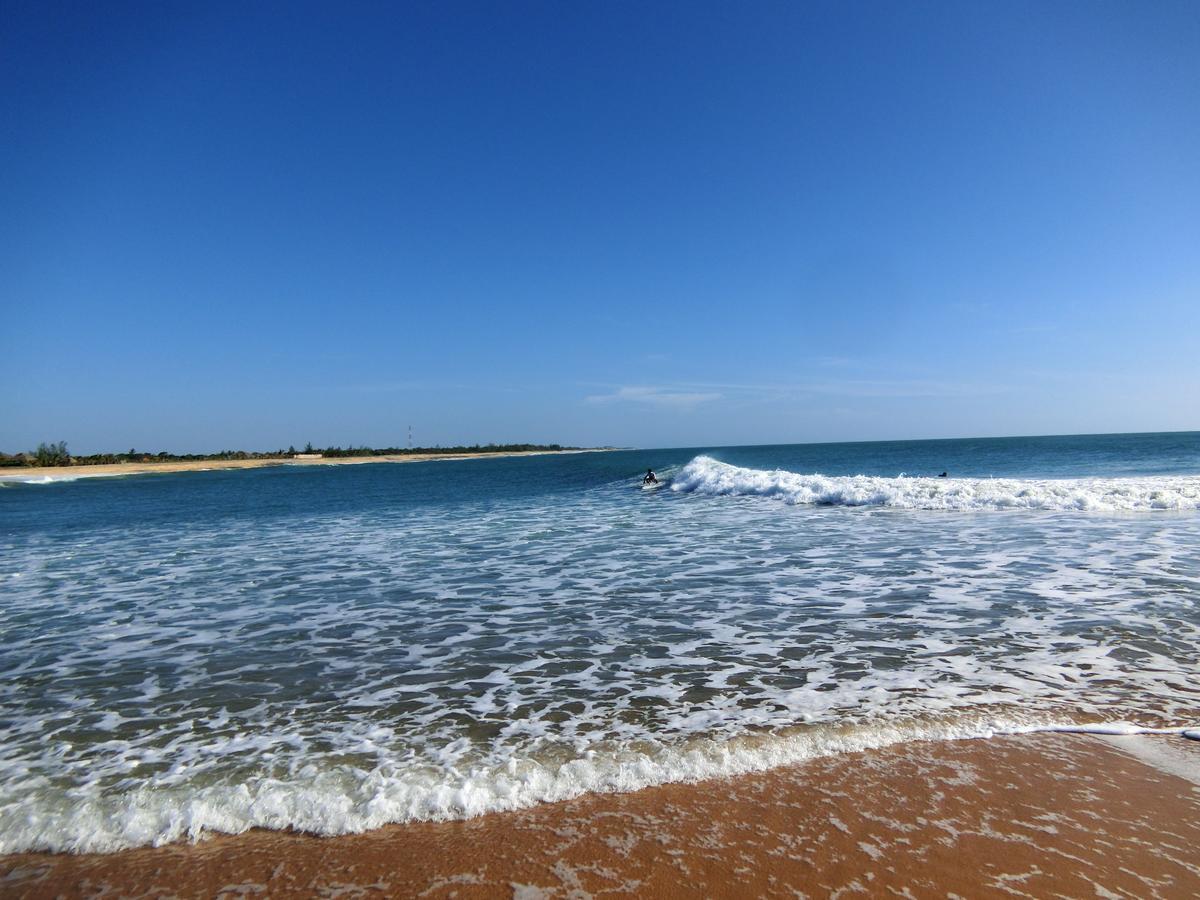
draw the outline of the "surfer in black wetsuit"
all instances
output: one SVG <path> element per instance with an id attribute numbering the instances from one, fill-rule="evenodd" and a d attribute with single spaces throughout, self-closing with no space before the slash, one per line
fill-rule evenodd
<path id="1" fill-rule="evenodd" d="M 643 479 L 643 485 L 653 484 L 657 484 L 658 480 L 652 470 L 648 469 L 646 474 Z"/>
<path id="2" fill-rule="evenodd" d="M 944 471 L 937 477 L 941 478 L 945 478 L 948 477 L 948 472 Z"/>

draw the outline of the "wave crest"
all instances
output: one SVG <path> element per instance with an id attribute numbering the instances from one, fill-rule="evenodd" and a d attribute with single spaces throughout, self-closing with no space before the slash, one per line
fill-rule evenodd
<path id="1" fill-rule="evenodd" d="M 42 785 L 32 796 L 0 806 L 0 853 L 33 852 L 107 853 L 142 846 L 159 846 L 184 839 L 195 841 L 212 832 L 239 834 L 252 828 L 291 829 L 327 836 L 359 833 L 393 823 L 456 820 L 575 798 L 586 793 L 623 793 L 665 783 L 690 782 L 747 774 L 836 754 L 871 750 L 911 741 L 980 739 L 1043 732 L 1095 733 L 1113 735 L 1197 733 L 1189 727 L 1149 727 L 1123 721 L 1095 723 L 1041 721 L 1017 714 L 999 719 L 980 714 L 920 721 L 906 720 L 863 725 L 801 728 L 778 734 L 745 735 L 725 742 L 699 738 L 676 747 L 663 746 L 590 753 L 567 763 L 547 766 L 526 758 L 498 767 L 471 767 L 465 771 L 414 773 L 385 764 L 371 770 L 344 765 L 318 773 L 313 765 L 286 778 L 253 776 L 242 782 L 206 785 L 145 786 L 115 795 L 90 787 L 66 792 Z"/>
<path id="2" fill-rule="evenodd" d="M 1070 479 L 950 478 L 804 475 L 783 470 L 766 471 L 735 466 L 702 455 L 692 459 L 671 481 L 673 491 L 719 496 L 767 496 L 792 504 L 842 506 L 874 506 L 904 509 L 947 510 L 1027 509 L 1032 510 L 1128 511 L 1200 509 L 1200 476 Z"/>

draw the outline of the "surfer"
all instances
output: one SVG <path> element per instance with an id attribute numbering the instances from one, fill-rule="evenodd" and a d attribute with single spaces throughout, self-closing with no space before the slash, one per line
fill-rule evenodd
<path id="1" fill-rule="evenodd" d="M 658 480 L 652 470 L 648 469 L 646 474 L 643 479 L 643 485 L 653 484 L 657 484 Z"/>
<path id="2" fill-rule="evenodd" d="M 937 477 L 941 478 L 945 478 L 948 477 L 948 472 L 944 471 Z"/>

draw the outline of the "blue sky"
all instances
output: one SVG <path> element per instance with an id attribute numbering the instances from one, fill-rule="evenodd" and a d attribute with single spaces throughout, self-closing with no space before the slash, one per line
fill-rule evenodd
<path id="1" fill-rule="evenodd" d="M 129 448 L 191 451 L 313 443 L 403 444 L 409 423 L 419 444 L 526 440 L 655 446 L 1200 428 L 1200 18 L 1193 3 L 796 3 L 56 4 L 7 2 L 0 21 L 0 450 L 65 438 L 76 453 Z"/>

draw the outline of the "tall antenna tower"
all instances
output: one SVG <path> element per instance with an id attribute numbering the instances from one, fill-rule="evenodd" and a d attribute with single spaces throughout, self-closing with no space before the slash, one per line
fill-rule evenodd
<path id="1" fill-rule="evenodd" d="M 408 441 L 407 445 L 409 450 L 411 450 L 413 446 L 412 437 L 412 427 L 410 424 L 408 427 Z"/>

